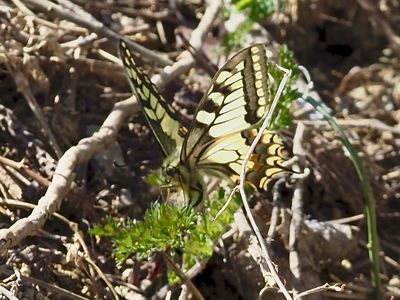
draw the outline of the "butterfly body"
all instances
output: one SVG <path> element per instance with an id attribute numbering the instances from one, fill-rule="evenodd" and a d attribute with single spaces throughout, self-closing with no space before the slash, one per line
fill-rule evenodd
<path id="1" fill-rule="evenodd" d="M 268 111 L 270 105 L 269 100 L 267 60 L 264 46 L 259 44 L 243 49 L 230 59 L 215 75 L 209 88 L 200 102 L 189 130 L 179 123 L 176 112 L 170 104 L 161 96 L 156 87 L 137 65 L 135 58 L 124 41 L 120 41 L 119 50 L 121 59 L 133 90 L 142 106 L 148 122 L 162 149 L 167 158 L 163 165 L 163 174 L 173 182 L 178 182 L 183 192 L 186 201 L 192 205 L 198 205 L 205 197 L 205 188 L 204 175 L 212 175 L 238 182 L 242 164 L 257 133 L 257 128 Z M 251 155 L 247 167 L 246 180 L 258 189 L 265 189 L 272 176 L 287 170 L 284 166 L 285 159 L 283 143 L 276 134 L 266 131 L 263 135 L 261 141 Z"/>

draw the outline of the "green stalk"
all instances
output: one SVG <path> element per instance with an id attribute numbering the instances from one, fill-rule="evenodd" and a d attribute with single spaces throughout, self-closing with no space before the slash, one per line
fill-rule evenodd
<path id="1" fill-rule="evenodd" d="M 344 145 L 348 151 L 359 178 L 361 182 L 364 195 L 365 196 L 367 205 L 366 210 L 368 233 L 368 242 L 367 246 L 368 250 L 369 258 L 372 267 L 371 274 L 371 279 L 377 299 L 381 292 L 381 283 L 379 273 L 379 243 L 376 220 L 376 203 L 368 176 L 355 150 L 352 146 L 342 130 L 338 125 L 333 117 L 329 113 L 323 104 L 309 96 L 304 100 L 312 105 L 318 112 L 322 114 L 324 118 L 340 137 Z"/>

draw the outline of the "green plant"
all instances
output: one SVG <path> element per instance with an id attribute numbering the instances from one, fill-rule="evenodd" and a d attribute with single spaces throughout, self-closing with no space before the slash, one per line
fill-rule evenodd
<path id="1" fill-rule="evenodd" d="M 237 10 L 246 12 L 251 20 L 257 22 L 263 21 L 277 11 L 278 11 L 286 6 L 286 1 L 280 0 L 233 0 L 233 4 L 234 3 Z"/>
<path id="2" fill-rule="evenodd" d="M 283 9 L 286 5 L 286 1 L 282 0 L 233 0 L 234 7 L 237 11 L 242 12 L 248 16 L 247 20 L 239 24 L 235 31 L 228 33 L 225 38 L 222 47 L 222 52 L 226 53 L 242 48 L 245 42 L 247 36 L 252 29 L 255 22 L 264 22 L 268 18 L 274 13 Z M 224 17 L 228 17 L 232 14 L 233 10 L 226 9 L 223 13 Z"/>
<path id="3" fill-rule="evenodd" d="M 299 71 L 293 53 L 285 45 L 280 48 L 278 55 L 278 62 L 279 66 L 292 71 L 290 76 L 285 87 L 277 105 L 276 111 L 277 113 L 273 119 L 269 130 L 276 130 L 286 128 L 290 126 L 292 122 L 292 120 L 290 112 L 290 108 L 293 101 L 301 97 L 302 95 L 294 85 L 299 76 Z M 284 74 L 275 64 L 271 63 L 270 62 L 269 66 L 269 75 L 273 80 L 274 84 L 270 84 L 270 95 L 275 95 L 277 91 L 279 84 L 283 78 Z"/>
<path id="4" fill-rule="evenodd" d="M 129 220 L 126 222 L 120 222 L 112 218 L 108 218 L 106 226 L 97 226 L 92 230 L 92 234 L 112 237 L 115 245 L 116 259 L 119 264 L 123 263 L 128 257 L 134 254 L 140 259 L 149 259 L 156 253 L 169 249 L 172 253 L 183 248 L 185 244 L 185 236 L 190 234 L 196 227 L 197 215 L 193 208 L 180 206 L 169 203 L 153 203 L 144 216 L 143 220 Z"/>
<path id="5" fill-rule="evenodd" d="M 185 261 L 185 267 L 190 268 L 196 260 L 207 258 L 212 255 L 214 242 L 219 238 L 226 228 L 233 220 L 233 214 L 239 206 L 237 200 L 232 202 L 216 221 L 213 219 L 226 200 L 224 189 L 219 189 L 214 198 L 206 202 L 206 209 L 202 212 L 198 211 L 191 207 L 170 203 L 155 203 L 146 211 L 143 220 L 130 220 L 126 222 L 121 222 L 112 218 L 107 218 L 107 224 L 103 226 L 98 225 L 93 228 L 91 233 L 100 236 L 107 236 L 112 238 L 115 247 L 116 259 L 119 264 L 124 263 L 127 258 L 135 254 L 139 260 L 151 259 L 155 253 L 166 251 L 172 256 L 182 253 Z"/>

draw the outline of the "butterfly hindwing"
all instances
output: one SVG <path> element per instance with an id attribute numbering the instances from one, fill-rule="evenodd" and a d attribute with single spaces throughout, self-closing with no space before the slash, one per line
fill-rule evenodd
<path id="1" fill-rule="evenodd" d="M 243 162 L 258 131 L 257 129 L 248 129 L 243 131 L 230 134 L 220 138 L 208 145 L 202 153 L 197 162 L 197 167 L 206 170 L 210 173 L 215 173 L 227 176 L 234 182 L 238 182 Z M 270 131 L 265 131 L 251 156 L 247 164 L 246 181 L 250 183 L 260 190 L 267 190 L 267 185 L 274 175 L 291 170 L 284 165 L 287 160 L 287 154 L 283 143 L 277 134 Z"/>
<path id="2" fill-rule="evenodd" d="M 140 68 L 137 65 L 135 58 L 124 41 L 122 39 L 119 44 L 119 54 L 130 83 L 135 94 L 142 105 L 145 116 L 165 155 L 169 156 L 182 146 L 183 141 L 183 137 L 186 132 L 186 128 L 182 126 L 178 120 L 177 115 L 173 107 L 162 97 L 157 88 L 150 80 L 148 76 L 142 72 Z"/>

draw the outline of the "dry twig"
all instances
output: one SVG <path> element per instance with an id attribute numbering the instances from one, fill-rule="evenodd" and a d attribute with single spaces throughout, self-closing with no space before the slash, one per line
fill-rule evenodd
<path id="1" fill-rule="evenodd" d="M 99 130 L 93 136 L 83 139 L 75 146 L 66 151 L 59 161 L 51 183 L 47 190 L 46 194 L 38 201 L 38 205 L 33 210 L 30 216 L 19 220 L 7 229 L 0 229 L 0 255 L 4 255 L 7 249 L 16 245 L 23 239 L 29 235 L 33 235 L 40 228 L 51 215 L 59 209 L 61 202 L 68 194 L 75 176 L 76 167 L 80 164 L 90 159 L 100 151 L 106 148 L 114 142 L 119 129 L 127 117 L 132 115 L 140 109 L 131 99 L 117 103 L 112 111 Z"/>
<path id="2" fill-rule="evenodd" d="M 50 139 L 50 144 L 58 158 L 60 158 L 62 154 L 61 148 L 60 148 L 54 135 L 51 129 L 47 123 L 46 119 L 32 91 L 28 80 L 20 70 L 16 68 L 16 67 L 6 54 L 6 67 L 9 72 L 13 77 L 15 82 L 18 89 L 24 96 L 30 108 L 36 117 L 41 126 L 43 130 L 45 135 Z"/>
<path id="3" fill-rule="evenodd" d="M 293 286 L 296 292 L 303 290 L 303 279 L 301 271 L 301 266 L 300 264 L 301 258 L 299 254 L 297 245 L 301 230 L 303 221 L 303 205 L 302 201 L 303 189 L 304 180 L 299 180 L 296 185 L 296 188 L 293 195 L 292 200 L 291 213 L 292 211 L 292 218 L 290 223 L 289 244 L 289 264 L 291 272 L 293 276 Z M 305 127 L 302 123 L 299 123 L 296 132 L 294 140 L 294 155 L 304 156 L 304 151 L 301 146 Z"/>
<path id="4" fill-rule="evenodd" d="M 290 77 L 291 71 L 277 66 L 285 75 L 280 83 L 268 112 L 263 122 L 246 155 L 241 167 L 239 189 L 242 200 L 243 206 L 250 222 L 250 224 L 258 240 L 262 255 L 263 258 L 267 267 L 265 271 L 269 271 L 279 289 L 287 300 L 292 299 L 288 291 L 279 277 L 276 267 L 270 257 L 265 243 L 261 233 L 253 217 L 247 200 L 247 196 L 245 190 L 245 185 L 247 166 L 251 156 L 261 139 L 264 132 L 270 124 L 274 112 L 279 99 L 282 94 L 283 89 Z M 259 264 L 264 268 L 263 264 Z"/>
<path id="5" fill-rule="evenodd" d="M 41 185 L 45 187 L 49 186 L 49 181 L 38 173 L 34 171 L 27 167 L 24 163 L 24 161 L 18 162 L 16 162 L 5 157 L 1 156 L 0 157 L 0 164 L 9 166 L 15 169 L 20 171 L 26 176 L 36 181 Z"/>
<path id="6" fill-rule="evenodd" d="M 47 0 L 27 0 L 26 2 L 37 9 L 46 13 L 50 12 L 54 15 L 72 22 L 88 29 L 92 32 L 96 33 L 100 36 L 108 38 L 116 43 L 117 42 L 124 37 L 110 29 L 96 19 L 90 14 L 75 4 L 71 4 L 68 10 Z M 163 66 L 173 63 L 170 60 L 162 58 L 159 54 L 149 50 L 142 46 L 130 40 L 126 39 L 127 44 L 134 50 L 151 60 L 156 62 Z M 67 1 L 63 0 L 63 4 L 67 3 Z"/>
<path id="7" fill-rule="evenodd" d="M 184 73 L 186 73 L 189 69 L 193 67 L 195 60 L 188 50 L 181 53 L 178 61 L 172 65 L 167 67 L 162 70 L 159 74 L 152 77 L 152 81 L 161 89 L 163 88 L 175 78 Z M 211 2 L 204 14 L 196 29 L 192 33 L 190 40 L 190 44 L 194 50 L 198 51 L 200 50 L 205 36 L 209 31 L 213 23 L 217 16 L 222 4 L 222 0 L 216 0 Z"/>

